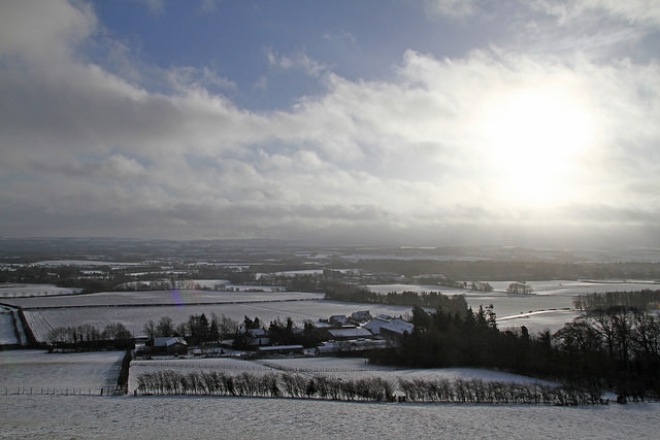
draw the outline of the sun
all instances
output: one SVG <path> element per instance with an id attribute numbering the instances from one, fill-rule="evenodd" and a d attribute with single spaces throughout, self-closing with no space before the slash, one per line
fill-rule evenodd
<path id="1" fill-rule="evenodd" d="M 500 196 L 513 203 L 548 207 L 566 200 L 576 193 L 571 183 L 582 170 L 582 160 L 588 152 L 593 140 L 593 123 L 590 110 L 579 96 L 557 88 L 534 88 L 520 91 L 506 95 L 492 104 L 485 123 L 484 140 L 490 167 Z"/>

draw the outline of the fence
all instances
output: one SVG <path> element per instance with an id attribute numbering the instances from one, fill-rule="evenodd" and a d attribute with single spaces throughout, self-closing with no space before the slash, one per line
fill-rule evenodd
<path id="1" fill-rule="evenodd" d="M 111 396 L 117 393 L 117 387 L 87 388 L 61 388 L 39 387 L 5 387 L 3 391 L 5 396 L 16 395 L 38 396 L 41 395 L 74 396 Z"/>

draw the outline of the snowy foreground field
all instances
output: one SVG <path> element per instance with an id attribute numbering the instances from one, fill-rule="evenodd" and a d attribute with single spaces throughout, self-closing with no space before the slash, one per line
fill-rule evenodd
<path id="1" fill-rule="evenodd" d="M 74 396 L 0 396 L 0 437 L 15 439 L 124 439 L 128 438 L 151 439 L 312 439 L 400 439 L 404 438 L 445 439 L 467 438 L 482 439 L 640 439 L 657 438 L 657 422 L 660 418 L 660 404 L 640 404 L 570 407 L 507 405 L 409 404 L 361 403 L 284 399 L 203 397 L 96 397 Z"/>
<path id="2" fill-rule="evenodd" d="M 0 403 L 5 398 L 5 394 L 65 394 L 81 393 L 99 395 L 102 388 L 107 392 L 115 389 L 124 352 L 54 353 L 48 353 L 42 350 L 10 350 L 0 352 Z"/>

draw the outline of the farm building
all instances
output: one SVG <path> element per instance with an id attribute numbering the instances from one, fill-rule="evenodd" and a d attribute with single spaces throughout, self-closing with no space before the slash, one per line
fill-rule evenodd
<path id="1" fill-rule="evenodd" d="M 329 334 L 329 339 L 338 340 L 346 340 L 364 338 L 372 338 L 372 335 L 369 331 L 359 327 L 346 327 L 348 328 L 332 329 L 328 329 L 325 331 Z"/>

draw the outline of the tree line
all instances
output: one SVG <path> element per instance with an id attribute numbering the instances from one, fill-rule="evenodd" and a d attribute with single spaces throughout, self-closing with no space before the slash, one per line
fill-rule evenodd
<path id="1" fill-rule="evenodd" d="M 400 293 L 396 292 L 390 292 L 386 294 L 380 294 L 361 287 L 342 284 L 337 284 L 325 290 L 325 299 L 330 300 L 347 302 L 384 304 L 393 305 L 414 306 L 432 308 L 440 308 L 446 312 L 464 314 L 467 310 L 467 305 L 464 295 L 458 295 L 448 296 L 436 291 L 423 292 L 405 291 Z"/>
<path id="2" fill-rule="evenodd" d="M 524 384 L 511 382 L 485 381 L 479 379 L 450 381 L 445 379 L 435 380 L 397 378 L 398 391 L 390 381 L 377 377 L 350 379 L 321 375 L 309 376 L 291 372 L 258 374 L 244 372 L 234 375 L 221 371 L 199 371 L 186 373 L 170 370 L 142 373 L 137 379 L 136 395 L 182 395 L 272 397 L 304 398 L 328 400 L 382 402 L 392 402 L 404 400 L 410 402 L 479 403 L 504 403 L 572 405 L 602 403 L 601 397 L 577 388 L 545 385 L 534 383 Z"/>
<path id="3" fill-rule="evenodd" d="M 150 340 L 159 337 L 171 337 L 176 336 L 185 337 L 188 343 L 192 345 L 199 345 L 208 342 L 214 342 L 233 335 L 239 327 L 239 323 L 222 314 L 219 318 L 215 313 L 211 313 L 211 320 L 203 313 L 190 315 L 186 321 L 176 325 L 170 316 L 163 316 L 157 323 L 150 319 L 143 327 L 143 332 Z"/>
<path id="4" fill-rule="evenodd" d="M 98 327 L 88 324 L 84 324 L 76 326 L 68 326 L 58 327 L 51 330 L 48 335 L 48 341 L 52 343 L 68 343 L 91 342 L 105 340 L 124 340 L 133 338 L 132 333 L 120 322 L 107 324 L 101 331 Z"/>
<path id="5" fill-rule="evenodd" d="M 623 307 L 631 309 L 635 309 L 644 310 L 652 308 L 658 309 L 660 306 L 660 290 L 656 290 L 644 289 L 645 290 L 631 292 L 623 291 L 617 291 L 602 293 L 594 293 L 577 296 L 573 302 L 575 308 L 587 311 L 601 311 L 606 310 L 612 307 Z"/>

